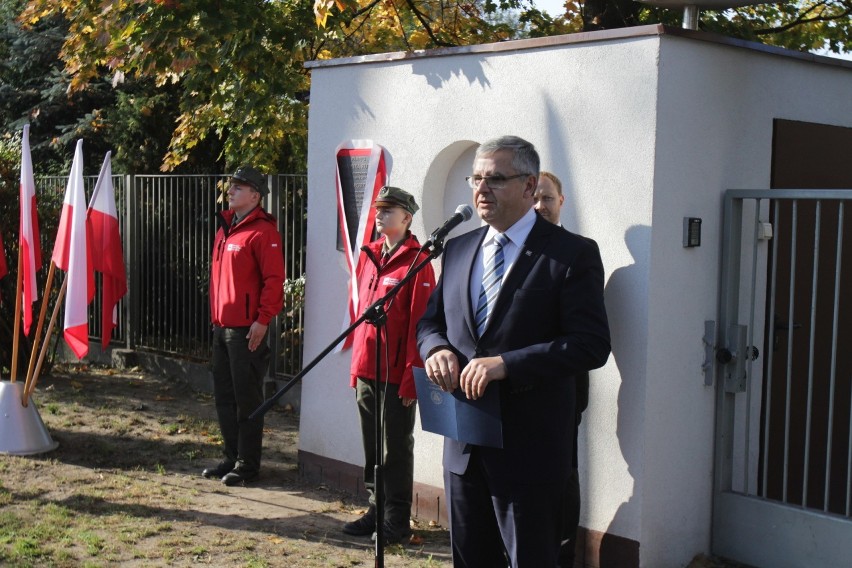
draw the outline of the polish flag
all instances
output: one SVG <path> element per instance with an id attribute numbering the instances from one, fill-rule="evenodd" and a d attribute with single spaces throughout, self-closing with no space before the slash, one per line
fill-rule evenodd
<path id="1" fill-rule="evenodd" d="M 64 325 L 64 339 L 79 360 L 88 353 L 88 320 L 87 307 L 94 295 L 94 279 L 89 257 L 86 216 L 86 202 L 83 178 L 82 140 L 78 140 L 77 146 L 63 202 L 62 212 L 52 258 L 57 267 L 65 271 L 68 282 L 65 302 Z"/>
<path id="2" fill-rule="evenodd" d="M 20 211 L 19 252 L 21 256 L 21 269 L 23 304 L 22 308 L 23 316 L 23 327 L 25 335 L 29 334 L 32 321 L 32 305 L 38 297 L 36 272 L 42 266 L 36 202 L 35 187 L 29 141 L 29 125 L 25 125 L 23 130 L 22 147 L 20 191 Z"/>
<path id="3" fill-rule="evenodd" d="M 111 162 L 111 152 L 107 152 L 93 194 L 88 217 L 91 237 L 92 265 L 94 270 L 102 273 L 102 345 L 105 349 L 110 342 L 112 331 L 117 324 L 117 304 L 127 291 L 127 281 L 112 179 Z"/>

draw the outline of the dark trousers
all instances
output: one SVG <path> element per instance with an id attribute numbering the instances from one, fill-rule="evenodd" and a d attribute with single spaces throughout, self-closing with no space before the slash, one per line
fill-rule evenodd
<path id="1" fill-rule="evenodd" d="M 261 458 L 263 421 L 262 416 L 252 421 L 247 418 L 264 402 L 263 391 L 263 380 L 269 366 L 270 352 L 267 342 L 263 341 L 254 352 L 249 351 L 247 335 L 249 327 L 226 328 L 214 327 L 213 336 L 213 354 L 212 369 L 215 401 L 219 424 L 224 442 L 224 455 L 226 460 L 235 462 L 240 467 L 250 471 L 259 471 Z"/>
<path id="2" fill-rule="evenodd" d="M 581 504 L 581 499 L 579 477 L 578 469 L 574 468 L 569 476 L 566 488 L 565 498 L 563 539 L 560 547 L 558 567 L 562 568 L 573 568 L 575 561 L 575 554 Z"/>
<path id="3" fill-rule="evenodd" d="M 384 404 L 384 458 L 382 471 L 384 491 L 384 517 L 392 526 L 408 528 L 411 510 L 413 489 L 414 441 L 415 405 L 404 407 L 398 395 L 398 384 L 381 383 L 378 385 L 381 390 L 377 393 L 375 381 L 358 378 L 356 386 L 356 400 L 359 412 L 365 460 L 364 473 L 365 486 L 368 492 L 370 506 L 374 508 L 376 503 L 374 468 L 376 464 L 375 439 L 375 416 L 374 409 L 375 397 L 379 395 L 379 402 Z"/>
<path id="4" fill-rule="evenodd" d="M 510 487 L 502 487 L 487 475 L 474 447 L 466 472 L 461 476 L 445 470 L 444 477 L 450 520 L 450 532 L 454 568 L 500 568 L 508 566 L 515 568 L 551 568 L 556 566 L 562 532 L 564 483 L 546 484 L 514 484 Z"/>
<path id="5" fill-rule="evenodd" d="M 572 464 L 573 468 L 569 476 L 566 488 L 563 527 L 563 535 L 559 555 L 559 568 L 573 568 L 575 561 L 575 556 L 581 504 L 581 496 L 578 465 L 578 435 L 582 417 L 582 412 L 588 407 L 589 391 L 589 373 L 585 372 L 576 376 L 576 395 L 577 399 L 576 414 L 576 425 L 574 433 L 574 443 Z"/>

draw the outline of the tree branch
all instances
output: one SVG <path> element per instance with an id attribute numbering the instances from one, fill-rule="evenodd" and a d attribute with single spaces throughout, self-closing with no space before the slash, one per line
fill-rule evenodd
<path id="1" fill-rule="evenodd" d="M 393 9 L 397 17 L 400 24 L 400 30 L 402 38 L 407 50 L 411 51 L 412 49 L 409 41 L 404 29 L 402 25 L 402 19 L 400 15 L 398 7 L 397 8 L 396 3 L 392 2 Z"/>
<path id="2" fill-rule="evenodd" d="M 372 10 L 372 8 L 376 6 L 381 0 L 375 0 L 368 5 L 358 10 L 354 13 L 353 19 L 368 11 Z"/>
<path id="3" fill-rule="evenodd" d="M 444 47 L 452 47 L 456 44 L 445 42 L 436 37 L 431 28 L 426 20 L 425 15 L 420 12 L 418 8 L 414 5 L 413 0 L 405 0 L 417 19 L 419 20 L 424 29 L 435 44 Z"/>
<path id="4" fill-rule="evenodd" d="M 765 28 L 754 30 L 755 35 L 766 35 L 783 32 L 799 26 L 817 22 L 833 21 L 845 18 L 852 14 L 852 8 L 848 8 L 841 13 L 828 16 L 818 15 L 808 19 L 806 16 L 814 11 L 818 8 L 826 6 L 827 2 L 821 2 L 811 7 L 807 10 L 797 15 L 796 19 L 784 25 L 769 28 Z"/>

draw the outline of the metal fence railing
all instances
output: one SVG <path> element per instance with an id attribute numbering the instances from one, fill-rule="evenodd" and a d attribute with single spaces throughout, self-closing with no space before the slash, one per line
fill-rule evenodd
<path id="1" fill-rule="evenodd" d="M 278 356 L 275 360 L 273 372 L 280 375 L 293 376 L 301 372 L 303 356 L 305 259 L 307 236 L 307 176 L 278 174 L 273 180 L 272 202 L 269 209 L 278 211 L 279 226 L 284 250 L 286 274 L 288 279 L 285 289 L 285 301 L 278 328 L 281 332 L 273 340 L 273 347 Z"/>
<path id="2" fill-rule="evenodd" d="M 120 303 L 118 325 L 113 333 L 112 342 L 132 349 L 200 361 L 209 360 L 211 346 L 210 319 L 208 288 L 211 252 L 216 229 L 216 214 L 222 207 L 226 175 L 117 175 L 113 177 L 128 276 L 128 294 Z M 269 177 L 271 191 L 265 204 L 266 209 L 277 216 L 282 237 L 288 281 L 285 291 L 285 309 L 276 320 L 270 340 L 275 356 L 271 370 L 274 375 L 295 375 L 301 368 L 303 319 L 302 300 L 306 229 L 306 175 L 277 174 Z M 89 313 L 90 336 L 93 340 L 101 337 L 100 298 L 97 294 Z M 40 177 L 37 181 L 39 191 L 64 192 L 68 177 Z M 97 177 L 86 176 L 87 195 L 90 195 Z"/>

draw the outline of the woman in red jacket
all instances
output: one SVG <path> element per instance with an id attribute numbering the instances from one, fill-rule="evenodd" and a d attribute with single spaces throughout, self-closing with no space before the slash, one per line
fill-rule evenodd
<path id="1" fill-rule="evenodd" d="M 353 332 L 353 347 L 351 367 L 351 386 L 355 387 L 365 456 L 364 478 L 369 497 L 370 508 L 362 517 L 343 526 L 344 533 L 364 537 L 374 533 L 376 528 L 374 468 L 376 463 L 374 402 L 377 395 L 383 407 L 384 439 L 383 481 L 384 489 L 384 538 L 387 543 L 407 542 L 411 534 L 410 521 L 413 487 L 413 461 L 415 409 L 416 396 L 412 367 L 422 365 L 416 342 L 416 325 L 423 313 L 435 283 L 433 268 L 428 264 L 399 291 L 395 298 L 386 305 L 387 321 L 383 329 L 381 363 L 381 382 L 376 385 L 376 327 L 364 323 Z M 360 310 L 370 306 L 403 279 L 410 267 L 425 258 L 426 253 L 419 253 L 419 243 L 409 229 L 415 212 L 419 209 L 412 195 L 399 188 L 386 186 L 382 188 L 375 202 L 377 231 L 383 236 L 363 247 L 356 271 Z"/>

